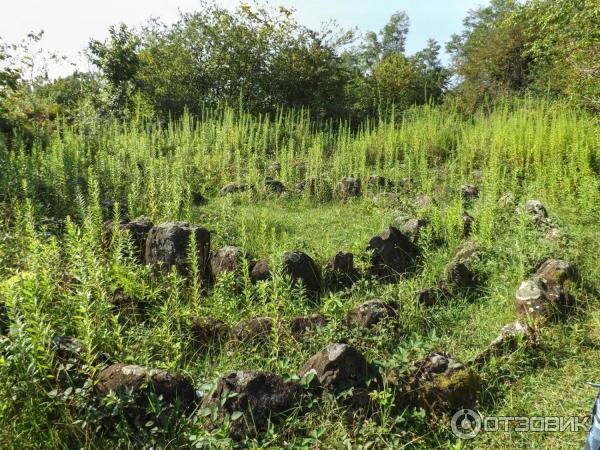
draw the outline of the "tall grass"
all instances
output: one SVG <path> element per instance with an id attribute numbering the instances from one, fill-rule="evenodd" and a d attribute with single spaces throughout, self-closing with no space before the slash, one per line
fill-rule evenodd
<path id="1" fill-rule="evenodd" d="M 508 101 L 494 109 L 466 117 L 449 107 L 417 107 L 389 120 L 370 120 L 355 128 L 343 122 L 336 127 L 312 123 L 304 111 L 281 112 L 273 121 L 235 109 L 207 110 L 198 118 L 187 116 L 169 123 L 113 122 L 89 131 L 62 124 L 46 144 L 0 146 L 0 300 L 7 305 L 11 329 L 0 343 L 0 447 L 91 448 L 185 446 L 200 436 L 208 442 L 227 442 L 223 436 L 207 434 L 197 422 L 182 420 L 174 430 L 130 430 L 124 423 L 108 436 L 97 427 L 103 413 L 84 380 L 69 380 L 51 348 L 51 336 L 74 335 L 84 344 L 84 379 L 93 379 L 99 352 L 121 361 L 183 371 L 200 386 L 227 370 L 257 368 L 292 376 L 302 362 L 327 342 L 344 339 L 358 346 L 370 358 L 390 367 L 434 349 L 446 348 L 465 359 L 473 356 L 512 316 L 513 290 L 544 257 L 567 257 L 583 268 L 582 285 L 599 286 L 600 272 L 591 252 L 600 249 L 597 225 L 600 214 L 600 135 L 594 117 L 560 104 L 528 99 Z M 155 222 L 187 219 L 213 231 L 213 249 L 223 244 L 239 245 L 255 256 L 268 258 L 275 273 L 271 281 L 254 286 L 244 274 L 241 291 L 237 281 L 227 276 L 210 287 L 181 279 L 176 273 L 156 274 L 136 262 L 130 240 L 116 232 L 110 244 L 103 242 L 103 221 L 145 215 Z M 361 253 L 370 237 L 392 222 L 399 211 L 428 218 L 432 228 L 419 242 L 425 256 L 419 275 L 392 286 L 362 281 L 351 291 L 326 294 L 318 305 L 311 302 L 279 270 L 279 257 L 284 250 L 304 249 L 321 264 L 340 249 Z M 246 444 L 260 446 L 310 443 L 327 447 L 341 442 L 379 446 L 410 441 L 442 446 L 452 442 L 444 430 L 430 434 L 415 415 L 406 418 L 415 428 L 409 438 L 399 438 L 398 419 L 390 415 L 389 392 L 379 393 L 385 423 L 362 423 L 358 431 L 345 426 L 343 410 L 334 404 L 314 408 L 280 432 Z M 468 209 L 476 219 L 473 238 L 488 252 L 478 268 L 488 280 L 478 291 L 461 293 L 449 306 L 425 309 L 414 300 L 414 291 L 443 279 L 445 265 L 462 236 L 460 185 L 475 182 L 482 192 Z M 193 347 L 189 334 L 191 317 L 209 314 L 231 324 L 248 317 L 269 316 L 278 324 L 266 344 L 229 345 L 206 352 Z M 345 312 L 354 305 L 374 297 L 401 301 L 401 315 L 397 329 L 366 335 L 338 326 Z M 556 225 L 572 238 L 569 246 L 544 239 L 542 234 L 514 216 L 515 205 L 529 198 L 538 198 L 548 207 Z M 331 324 L 304 342 L 296 342 L 279 333 L 282 317 L 320 311 L 332 317 Z M 485 394 L 509 409 L 517 406 L 504 400 L 515 379 L 536 372 L 520 355 L 507 362 L 507 373 L 485 372 L 491 390 Z M 340 178 L 351 175 L 362 179 L 365 194 L 359 199 L 343 199 L 334 188 Z M 144 308 L 139 314 L 117 313 L 109 300 L 118 287 Z M 381 174 L 395 183 L 395 198 L 367 190 L 369 176 Z M 220 188 L 228 182 L 247 182 L 253 190 L 222 198 L 216 197 Z M 269 192 L 263 182 L 268 175 L 283 181 L 289 191 L 280 197 Z M 294 191 L 294 184 L 315 177 L 321 180 L 315 193 Z M 428 195 L 436 202 L 421 210 L 412 205 L 415 195 Z M 194 206 L 192 192 L 211 199 L 207 205 Z M 579 332 L 566 326 L 564 343 L 576 340 Z M 551 355 L 537 363 L 550 365 L 563 354 Z M 281 163 L 281 173 L 269 172 L 271 162 Z M 193 256 L 190 262 L 192 272 L 200 270 Z M 579 299 L 594 302 L 584 290 Z M 555 337 L 553 351 L 563 341 Z M 473 172 L 482 170 L 481 181 Z M 589 350 L 578 342 L 580 352 Z"/>

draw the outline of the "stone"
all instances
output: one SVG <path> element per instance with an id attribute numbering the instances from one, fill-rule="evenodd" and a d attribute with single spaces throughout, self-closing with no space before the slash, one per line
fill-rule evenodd
<path id="1" fill-rule="evenodd" d="M 243 275 L 244 267 L 252 268 L 252 257 L 248 254 L 244 252 L 241 248 L 233 246 L 224 246 L 212 254 L 210 261 L 212 277 L 216 280 L 225 273 L 233 273 L 239 276 Z"/>
<path id="2" fill-rule="evenodd" d="M 428 226 L 429 224 L 428 220 L 424 219 L 410 218 L 404 222 L 401 228 L 402 233 L 406 235 L 411 238 L 413 242 L 417 242 L 420 233 L 422 229 Z"/>
<path id="3" fill-rule="evenodd" d="M 208 203 L 208 199 L 207 199 L 201 194 L 197 192 L 193 192 L 191 193 L 192 199 L 192 204 L 195 206 L 200 206 L 205 204 Z"/>
<path id="4" fill-rule="evenodd" d="M 280 181 L 267 178 L 265 181 L 265 186 L 268 192 L 279 194 L 285 192 L 285 188 L 284 184 Z"/>
<path id="5" fill-rule="evenodd" d="M 195 390 L 189 381 L 181 374 L 169 372 L 165 370 L 119 363 L 115 363 L 102 370 L 99 375 L 95 387 L 96 392 L 102 397 L 113 391 L 119 395 L 133 395 L 133 402 L 127 404 L 124 408 L 125 417 L 137 427 L 144 427 L 146 422 L 151 419 L 162 424 L 179 417 L 179 413 L 191 411 L 195 403 Z M 154 412 L 155 400 L 161 404 L 158 413 Z M 151 406 L 151 398 L 154 399 Z"/>
<path id="6" fill-rule="evenodd" d="M 390 303 L 385 303 L 378 300 L 372 300 L 364 303 L 349 312 L 346 316 L 346 322 L 349 327 L 371 328 L 384 320 L 389 319 L 396 318 L 397 314 L 398 304 L 394 302 Z"/>
<path id="7" fill-rule="evenodd" d="M 470 288 L 476 286 L 476 276 L 469 261 L 459 259 L 451 261 L 447 268 L 447 279 L 448 283 L 460 288 Z"/>
<path id="8" fill-rule="evenodd" d="M 216 388 L 212 394 L 203 400 L 201 408 L 208 409 L 217 408 L 216 419 L 209 418 L 209 428 L 219 427 L 226 417 L 238 412 L 243 415 L 230 423 L 230 436 L 238 441 L 246 435 L 252 436 L 266 429 L 270 421 L 277 421 L 293 410 L 298 404 L 301 392 L 300 384 L 293 382 L 284 382 L 282 378 L 275 374 L 261 371 L 236 371 L 225 375 L 217 380 Z"/>
<path id="9" fill-rule="evenodd" d="M 461 216 L 462 221 L 463 225 L 463 229 L 462 233 L 464 239 L 470 236 L 472 231 L 473 224 L 476 220 L 466 212 L 463 212 Z"/>
<path id="10" fill-rule="evenodd" d="M 416 295 L 418 302 L 424 305 L 429 307 L 434 306 L 447 300 L 451 298 L 452 294 L 448 288 L 444 286 L 436 286 L 434 287 L 426 288 L 418 291 Z"/>
<path id="11" fill-rule="evenodd" d="M 572 300 L 571 296 L 562 287 L 546 285 L 540 278 L 532 278 L 521 283 L 517 291 L 516 295 L 517 315 L 521 317 L 529 317 L 537 320 L 554 319 L 558 319 L 565 315 L 571 306 Z"/>
<path id="12" fill-rule="evenodd" d="M 369 242 L 366 250 L 372 254 L 371 260 L 372 266 L 371 271 L 374 275 L 384 279 L 395 279 L 411 269 L 419 253 L 418 249 L 409 238 L 394 227 L 390 227 L 379 235 L 372 238 Z"/>
<path id="13" fill-rule="evenodd" d="M 364 387 L 372 373 L 372 369 L 363 355 L 355 348 L 346 344 L 338 343 L 333 343 L 328 345 L 316 354 L 311 357 L 304 365 L 299 372 L 299 377 L 304 377 L 311 373 L 315 376 L 315 387 L 326 393 L 338 394 L 351 388 L 357 388 Z"/>
<path id="14" fill-rule="evenodd" d="M 70 363 L 77 365 L 81 362 L 84 348 L 81 342 L 76 338 L 69 336 L 53 336 L 51 339 L 52 350 L 54 351 L 59 362 L 66 364 Z"/>
<path id="15" fill-rule="evenodd" d="M 464 242 L 457 247 L 453 253 L 453 257 L 458 260 L 470 260 L 474 258 L 477 254 L 478 249 L 474 241 L 469 240 Z"/>
<path id="16" fill-rule="evenodd" d="M 312 259 L 305 253 L 301 251 L 296 251 L 292 252 L 285 252 L 282 257 L 282 264 L 284 272 L 290 276 L 294 282 L 302 282 L 305 289 L 308 294 L 314 296 L 318 295 L 322 286 L 322 281 L 320 269 Z"/>
<path id="17" fill-rule="evenodd" d="M 476 186 L 468 184 L 466 184 L 461 187 L 461 194 L 463 199 L 469 201 L 474 199 L 478 197 L 479 195 L 479 190 Z"/>
<path id="18" fill-rule="evenodd" d="M 528 216 L 533 220 L 536 225 L 544 224 L 548 222 L 548 214 L 546 209 L 542 203 L 538 200 L 529 200 L 525 203 L 524 207 L 520 206 L 516 209 L 517 214 L 524 214 Z"/>
<path id="19" fill-rule="evenodd" d="M 270 336 L 273 326 L 273 319 L 266 317 L 260 317 L 242 321 L 232 327 L 229 333 L 230 340 L 241 342 L 264 340 Z"/>
<path id="20" fill-rule="evenodd" d="M 229 183 L 226 185 L 220 190 L 219 195 L 221 196 L 225 196 L 231 194 L 247 191 L 249 186 L 245 183 Z"/>
<path id="21" fill-rule="evenodd" d="M 150 231 L 154 225 L 150 220 L 144 217 L 140 217 L 132 221 L 127 218 L 122 218 L 119 222 L 117 227 L 120 232 L 128 233 L 133 243 L 136 253 L 135 255 L 139 262 L 143 262 L 144 260 L 146 240 Z M 104 241 L 108 246 L 112 240 L 112 236 L 114 229 L 114 222 L 109 220 L 103 223 L 103 233 Z"/>
<path id="22" fill-rule="evenodd" d="M 146 243 L 145 258 L 146 264 L 153 264 L 161 266 L 163 270 L 168 271 L 174 265 L 180 275 L 186 276 L 188 273 L 188 265 L 189 257 L 188 253 L 190 236 L 194 234 L 196 241 L 198 267 L 200 272 L 200 276 L 204 278 L 208 277 L 209 272 L 210 234 L 206 229 L 184 222 L 171 222 L 154 226 L 150 231 Z"/>
<path id="23" fill-rule="evenodd" d="M 250 274 L 251 280 L 254 284 L 260 281 L 265 281 L 269 279 L 271 274 L 269 266 L 267 259 L 261 259 L 253 266 Z"/>
<path id="24" fill-rule="evenodd" d="M 193 342 L 201 347 L 207 347 L 224 342 L 227 338 L 229 333 L 229 328 L 220 320 L 210 316 L 208 317 L 193 317 L 191 325 L 191 333 Z"/>
<path id="25" fill-rule="evenodd" d="M 368 183 L 368 187 L 371 189 L 375 190 L 380 189 L 393 188 L 393 183 L 389 180 L 382 176 L 374 175 L 369 178 Z"/>
<path id="26" fill-rule="evenodd" d="M 359 273 L 354 267 L 354 254 L 347 252 L 339 252 L 330 258 L 328 262 L 325 284 L 332 289 L 348 287 L 352 285 L 359 277 Z"/>
<path id="27" fill-rule="evenodd" d="M 409 376 L 405 391 L 411 396 L 414 403 L 424 409 L 430 414 L 443 412 L 452 413 L 459 409 L 473 406 L 477 398 L 480 386 L 480 379 L 474 372 L 459 360 L 445 353 L 434 352 L 414 364 L 416 370 Z"/>
<path id="28" fill-rule="evenodd" d="M 481 366 L 493 358 L 501 356 L 509 352 L 515 351 L 521 342 L 526 347 L 533 347 L 539 344 L 539 338 L 535 329 L 531 327 L 526 323 L 516 321 L 502 327 L 498 336 L 490 343 L 488 347 L 475 358 L 473 362 L 474 366 Z"/>
<path id="29" fill-rule="evenodd" d="M 324 326 L 330 321 L 327 317 L 321 314 L 310 314 L 312 315 L 298 316 L 290 319 L 290 332 L 293 337 L 299 338 L 306 334 L 308 331 L 316 329 Z"/>
<path id="30" fill-rule="evenodd" d="M 430 208 L 433 206 L 433 202 L 430 196 L 426 195 L 420 195 L 415 198 L 414 203 L 414 207 L 418 210 L 425 210 Z"/>
<path id="31" fill-rule="evenodd" d="M 361 195 L 361 183 L 359 179 L 352 177 L 343 177 L 338 184 L 338 190 L 341 195 L 346 198 L 349 197 L 357 197 Z"/>
<path id="32" fill-rule="evenodd" d="M 281 165 L 279 162 L 273 162 L 268 166 L 267 170 L 270 172 L 274 172 L 277 173 L 280 171 L 281 171 L 282 166 Z"/>
<path id="33" fill-rule="evenodd" d="M 567 283 L 574 283 L 577 275 L 575 267 L 567 261 L 555 259 L 551 259 L 544 262 L 538 269 L 535 274 L 535 276 L 543 280 L 548 285 L 557 285 L 564 288 Z"/>
<path id="34" fill-rule="evenodd" d="M 550 259 L 544 262 L 537 270 L 533 277 L 522 282 L 516 293 L 516 307 L 518 316 L 532 318 L 538 320 L 560 318 L 567 312 L 573 301 L 569 293 L 569 289 L 576 281 L 576 268 L 565 260 Z"/>

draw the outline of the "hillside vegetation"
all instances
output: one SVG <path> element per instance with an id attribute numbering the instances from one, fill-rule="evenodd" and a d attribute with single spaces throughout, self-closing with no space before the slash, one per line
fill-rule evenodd
<path id="1" fill-rule="evenodd" d="M 388 380 L 390 372 L 408 377 L 416 361 L 433 351 L 444 351 L 464 362 L 474 361 L 505 324 L 515 321 L 515 290 L 547 259 L 565 259 L 578 268 L 571 292 L 575 307 L 560 318 L 535 327 L 540 339 L 535 347 L 523 343 L 475 366 L 481 382 L 475 401 L 483 415 L 587 415 L 595 393 L 584 382 L 595 379 L 599 320 L 597 305 L 599 233 L 599 135 L 592 117 L 560 105 L 524 100 L 466 118 L 450 110 L 420 107 L 407 111 L 401 121 L 367 122 L 358 131 L 317 129 L 305 115 L 289 113 L 272 122 L 230 109 L 161 125 L 136 121 L 81 131 L 62 124 L 45 148 L 25 149 L 17 143 L 1 152 L 3 203 L 0 294 L 6 307 L 1 370 L 1 446 L 65 448 L 78 447 L 229 447 L 233 424 L 206 428 L 204 409 L 178 414 L 164 426 L 151 419 L 136 427 L 123 412 L 131 397 L 99 396 L 95 385 L 99 371 L 114 361 L 180 372 L 207 396 L 218 377 L 235 370 L 267 370 L 292 381 L 308 358 L 329 343 L 344 342 L 359 350 L 386 380 L 371 391 L 368 409 L 353 409 L 332 394 L 319 401 L 307 392 L 285 417 L 257 435 L 244 433 L 242 446 L 307 448 L 356 447 L 460 447 L 441 411 L 424 414 L 423 406 L 403 401 L 404 386 Z M 106 220 L 117 225 L 120 218 L 144 215 L 156 224 L 181 220 L 209 229 L 213 253 L 225 245 L 238 246 L 258 259 L 266 258 L 272 271 L 269 280 L 252 283 L 247 268 L 205 282 L 196 261 L 187 261 L 191 273 L 158 272 L 138 262 L 135 245 L 124 231 L 106 239 Z M 409 217 L 427 221 L 415 241 L 420 253 L 409 273 L 391 282 L 378 281 L 367 248 L 368 241 L 392 224 L 401 229 Z M 324 285 L 317 296 L 308 293 L 287 274 L 281 260 L 282 252 L 297 250 L 307 253 L 325 275 L 328 258 L 340 251 L 352 252 L 361 277 L 351 286 Z M 477 447 L 573 447 L 585 437 L 582 433 L 485 433 L 472 442 Z M 273 319 L 264 335 L 203 342 L 195 338 L 194 318 L 216 318 L 228 327 L 259 316 Z M 477 256 L 471 263 L 475 281 L 456 286 L 434 303 L 423 304 L 419 291 L 449 284 L 447 270 L 457 247 L 467 239 L 477 246 Z M 346 314 L 360 304 L 373 299 L 396 303 L 397 314 L 371 327 L 347 326 Z M 300 336 L 290 336 L 288 318 L 315 313 L 324 314 L 327 323 Z M 549 213 L 541 224 L 515 210 L 531 199 L 540 199 Z M 350 174 L 361 181 L 361 193 L 346 194 L 336 183 Z M 232 182 L 249 184 L 246 191 L 219 196 L 220 188 Z M 270 191 L 265 177 L 277 178 L 285 187 L 284 193 Z M 479 196 L 465 199 L 461 185 L 477 185 Z M 385 177 L 393 187 L 367 184 L 372 174 Z M 463 210 L 474 219 L 469 237 L 465 237 Z M 66 336 L 78 339 L 66 351 L 55 339 Z M 315 189 L 296 190 L 297 183 L 315 178 Z"/>

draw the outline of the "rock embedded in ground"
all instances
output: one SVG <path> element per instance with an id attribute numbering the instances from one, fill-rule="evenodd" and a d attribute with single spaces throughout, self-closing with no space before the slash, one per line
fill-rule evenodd
<path id="1" fill-rule="evenodd" d="M 154 225 L 150 220 L 144 217 L 140 217 L 132 221 L 127 218 L 124 218 L 120 220 L 117 226 L 118 230 L 129 235 L 133 243 L 136 254 L 135 254 L 139 262 L 143 262 L 144 260 L 146 241 L 150 231 Z M 103 225 L 103 234 L 105 243 L 109 244 L 113 238 L 114 225 L 113 221 L 106 221 Z"/>
<path id="2" fill-rule="evenodd" d="M 299 376 L 304 377 L 313 372 L 315 379 L 315 385 L 325 393 L 338 394 L 348 389 L 364 387 L 368 379 L 372 373 L 372 369 L 363 355 L 355 348 L 346 344 L 336 343 L 331 343 L 309 359 L 299 371 Z"/>
<path id="3" fill-rule="evenodd" d="M 300 316 L 294 317 L 290 319 L 289 323 L 289 327 L 291 335 L 296 338 L 299 338 L 303 336 L 308 332 L 324 326 L 329 322 L 329 319 L 325 316 L 321 314 L 309 314 L 311 315 Z"/>
<path id="4" fill-rule="evenodd" d="M 417 242 L 420 234 L 423 228 L 427 227 L 429 225 L 429 221 L 425 219 L 409 218 L 408 220 L 404 221 L 400 228 L 402 232 L 413 240 L 413 242 Z"/>
<path id="5" fill-rule="evenodd" d="M 266 190 L 272 193 L 279 194 L 285 192 L 285 186 L 281 181 L 268 178 L 265 180 L 265 184 Z"/>
<path id="6" fill-rule="evenodd" d="M 361 195 L 362 191 L 361 187 L 361 183 L 359 179 L 352 177 L 343 177 L 339 182 L 337 186 L 339 192 L 344 198 L 353 197 L 357 197 Z"/>
<path id="7" fill-rule="evenodd" d="M 264 340 L 268 339 L 273 329 L 273 319 L 266 317 L 260 317 L 241 321 L 230 329 L 229 336 L 233 341 L 244 342 Z"/>
<path id="8" fill-rule="evenodd" d="M 369 188 L 374 190 L 381 189 L 386 189 L 393 188 L 393 182 L 385 177 L 376 175 L 372 175 L 369 179 L 368 182 L 368 186 Z"/>
<path id="9" fill-rule="evenodd" d="M 390 227 L 379 235 L 372 238 L 369 242 L 366 250 L 371 253 L 371 272 L 376 276 L 386 279 L 394 279 L 409 271 L 412 267 L 419 253 L 418 249 L 409 238 L 394 227 Z"/>
<path id="10" fill-rule="evenodd" d="M 413 202 L 414 206 L 417 210 L 424 210 L 429 209 L 433 206 L 433 202 L 430 196 L 428 195 L 420 195 L 415 198 L 414 203 Z"/>
<path id="11" fill-rule="evenodd" d="M 302 283 L 307 293 L 312 296 L 316 296 L 320 293 L 322 286 L 322 280 L 320 268 L 316 264 L 311 257 L 301 251 L 295 251 L 293 252 L 285 252 L 282 256 L 282 264 L 284 272 L 290 276 L 295 284 L 297 281 Z"/>
<path id="12" fill-rule="evenodd" d="M 52 348 L 59 362 L 66 364 L 70 363 L 73 364 L 77 364 L 81 362 L 84 351 L 84 345 L 77 339 L 70 336 L 56 336 L 51 337 L 51 342 Z"/>
<path id="13" fill-rule="evenodd" d="M 270 163 L 267 169 L 270 172 L 277 173 L 280 171 L 281 171 L 282 166 L 281 165 L 279 162 L 274 162 Z"/>
<path id="14" fill-rule="evenodd" d="M 572 298 L 569 292 L 570 288 L 575 281 L 576 273 L 574 266 L 563 260 L 551 259 L 542 264 L 533 277 L 522 282 L 515 295 L 517 315 L 521 317 L 526 317 L 538 320 L 561 318 L 567 313 L 572 304 Z"/>
<path id="15" fill-rule="evenodd" d="M 419 303 L 429 307 L 434 306 L 443 302 L 451 298 L 452 294 L 450 290 L 446 286 L 441 285 L 423 289 L 418 291 L 416 295 L 417 299 Z"/>
<path id="16" fill-rule="evenodd" d="M 206 229 L 184 222 L 171 222 L 154 226 L 150 231 L 146 242 L 145 257 L 146 264 L 153 264 L 161 266 L 163 270 L 168 271 L 174 265 L 179 274 L 184 276 L 188 275 L 189 269 L 189 257 L 188 253 L 190 238 L 193 232 L 196 242 L 196 254 L 201 278 L 207 277 L 209 272 L 210 234 Z"/>
<path id="17" fill-rule="evenodd" d="M 219 193 L 220 196 L 225 196 L 231 194 L 242 192 L 248 190 L 248 185 L 245 183 L 239 183 L 231 182 L 233 183 L 229 183 L 222 187 Z"/>
<path id="18" fill-rule="evenodd" d="M 353 327 L 370 328 L 385 320 L 396 318 L 398 314 L 397 315 L 398 304 L 394 302 L 387 303 L 377 300 L 371 300 L 360 305 L 347 313 L 346 318 L 346 322 L 349 327 Z"/>
<path id="19" fill-rule="evenodd" d="M 247 266 L 250 271 L 253 258 L 239 247 L 233 246 L 224 246 L 212 254 L 210 261 L 212 277 L 217 279 L 226 273 L 232 273 L 241 276 L 245 270 L 244 266 Z"/>
<path id="20" fill-rule="evenodd" d="M 469 201 L 474 199 L 478 197 L 479 195 L 479 190 L 476 186 L 468 184 L 466 184 L 461 187 L 461 194 L 463 199 Z"/>
<path id="21" fill-rule="evenodd" d="M 416 369 L 409 377 L 405 387 L 405 391 L 416 405 L 421 407 L 431 414 L 444 412 L 452 414 L 458 409 L 472 407 L 475 403 L 478 396 L 480 385 L 480 379 L 474 372 L 459 360 L 447 354 L 435 352 L 430 354 L 424 359 L 417 361 L 414 365 Z"/>
<path id="22" fill-rule="evenodd" d="M 449 284 L 461 288 L 473 288 L 476 284 L 476 276 L 468 260 L 454 260 L 449 263 L 446 270 L 447 272 L 447 280 Z"/>
<path id="23" fill-rule="evenodd" d="M 267 259 L 261 259 L 253 266 L 250 275 L 251 281 L 255 284 L 260 281 L 265 281 L 269 279 L 271 275 L 269 264 Z"/>
<path id="24" fill-rule="evenodd" d="M 193 192 L 191 193 L 192 199 L 192 204 L 195 206 L 200 206 L 205 204 L 209 201 L 203 195 L 197 192 Z"/>
<path id="25" fill-rule="evenodd" d="M 472 231 L 474 221 L 476 220 L 470 215 L 466 212 L 463 212 L 461 216 L 463 227 L 462 234 L 463 238 L 466 238 L 470 236 Z"/>
<path id="26" fill-rule="evenodd" d="M 180 417 L 178 413 L 190 411 L 195 403 L 195 390 L 189 381 L 181 374 L 169 372 L 165 370 L 125 364 L 117 363 L 109 366 L 100 372 L 95 387 L 96 392 L 103 397 L 111 392 L 124 396 L 133 395 L 133 401 L 126 404 L 123 411 L 127 419 L 137 427 L 144 427 L 146 422 L 151 419 L 161 424 Z M 160 405 L 156 414 L 156 400 Z"/>
<path id="27" fill-rule="evenodd" d="M 301 392 L 300 386 L 294 382 L 284 382 L 282 378 L 273 373 L 258 371 L 236 371 L 228 374 L 218 379 L 214 392 L 203 400 L 200 408 L 207 409 L 217 408 L 216 417 L 210 417 L 208 425 L 211 429 L 221 425 L 226 416 L 230 417 L 235 413 L 241 413 L 241 417 L 230 423 L 230 434 L 236 441 L 246 436 L 252 436 L 266 429 L 269 423 L 280 419 L 293 410 L 299 403 Z"/>
<path id="28" fill-rule="evenodd" d="M 359 272 L 354 267 L 354 254 L 347 252 L 338 252 L 328 260 L 327 270 L 325 280 L 325 284 L 331 289 L 343 288 L 351 286 L 359 277 Z"/>
<path id="29" fill-rule="evenodd" d="M 207 347 L 224 342 L 227 338 L 229 333 L 229 328 L 220 320 L 210 316 L 208 317 L 193 317 L 191 325 L 191 335 L 194 343 L 202 347 Z"/>
<path id="30" fill-rule="evenodd" d="M 477 366 L 481 366 L 491 359 L 515 351 L 521 342 L 526 347 L 535 347 L 538 343 L 538 339 L 537 331 L 526 323 L 516 321 L 502 327 L 499 334 L 489 345 L 489 346 L 474 359 L 473 364 Z"/>
<path id="31" fill-rule="evenodd" d="M 548 214 L 546 209 L 544 205 L 538 200 L 528 200 L 524 206 L 519 206 L 516 211 L 518 215 L 525 214 L 533 220 L 535 224 L 539 225 L 543 224 L 548 223 Z"/>
<path id="32" fill-rule="evenodd" d="M 574 266 L 565 260 L 553 259 L 549 259 L 542 264 L 535 273 L 535 276 L 541 278 L 548 285 L 557 285 L 564 288 L 567 283 L 575 283 L 577 272 Z"/>

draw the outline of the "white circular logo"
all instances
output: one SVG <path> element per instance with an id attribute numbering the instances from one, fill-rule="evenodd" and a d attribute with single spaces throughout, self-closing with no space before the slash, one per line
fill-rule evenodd
<path id="1" fill-rule="evenodd" d="M 468 409 L 464 409 L 456 412 L 451 419 L 451 428 L 454 434 L 459 438 L 467 440 L 476 437 L 481 430 L 481 426 L 482 420 L 481 416 L 478 412 Z"/>

